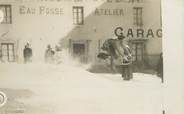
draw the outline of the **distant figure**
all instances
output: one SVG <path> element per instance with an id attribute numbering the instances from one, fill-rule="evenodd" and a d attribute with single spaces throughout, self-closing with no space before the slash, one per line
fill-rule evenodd
<path id="1" fill-rule="evenodd" d="M 32 50 L 29 45 L 29 44 L 28 42 L 25 46 L 24 50 L 23 51 L 24 59 L 24 63 L 27 63 L 33 61 L 31 60 L 32 58 Z"/>
<path id="2" fill-rule="evenodd" d="M 157 67 L 157 74 L 162 80 L 163 83 L 163 56 L 161 52 L 160 57 Z"/>
<path id="3" fill-rule="evenodd" d="M 56 45 L 55 48 L 55 52 L 54 59 L 56 64 L 59 64 L 63 62 L 63 60 L 62 56 L 63 58 L 62 53 L 62 48 L 60 46 Z"/>
<path id="4" fill-rule="evenodd" d="M 45 52 L 45 62 L 48 63 L 53 63 L 54 61 L 54 56 L 55 52 L 53 51 L 50 45 L 49 46 L 48 44 L 47 49 Z"/>
<path id="5" fill-rule="evenodd" d="M 0 62 L 3 62 L 2 57 L 2 51 L 0 49 Z"/>

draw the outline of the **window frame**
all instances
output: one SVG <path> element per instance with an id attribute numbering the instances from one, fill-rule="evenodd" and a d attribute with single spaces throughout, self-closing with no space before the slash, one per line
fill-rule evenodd
<path id="1" fill-rule="evenodd" d="M 72 7 L 73 19 L 73 24 L 76 25 L 83 25 L 84 23 L 84 7 L 82 6 L 74 6 Z M 77 11 L 74 11 L 75 10 Z M 80 12 L 80 10 L 81 10 L 81 11 Z M 75 18 L 75 16 L 76 16 L 76 17 Z"/>
<path id="2" fill-rule="evenodd" d="M 3 59 L 3 56 L 6 56 L 7 57 L 7 61 L 10 62 L 15 62 L 15 46 L 14 48 L 15 44 L 13 43 L 1 43 L 1 56 L 2 58 L 0 59 Z M 5 46 L 7 50 L 3 50 L 3 46 Z M 4 55 L 3 52 L 4 51 L 6 51 L 7 55 Z M 8 52 L 12 51 L 12 55 L 10 55 L 10 53 Z M 10 56 L 14 57 L 13 58 L 11 61 L 10 57 L 11 58 Z M 10 50 L 10 46 L 12 46 L 12 50 Z"/>
<path id="3" fill-rule="evenodd" d="M 133 24 L 139 27 L 142 27 L 143 25 L 143 7 L 133 7 Z"/>
<path id="4" fill-rule="evenodd" d="M 135 62 L 140 61 L 144 61 L 145 52 L 144 54 L 145 44 L 142 42 L 136 42 L 132 43 L 132 51 L 133 61 Z M 140 52 L 140 53 L 139 54 L 139 52 Z"/>
<path id="5" fill-rule="evenodd" d="M 2 22 L 0 23 L 3 24 L 12 24 L 12 6 L 8 4 L 0 4 L 0 10 L 3 9 L 6 11 L 2 13 L 6 13 L 4 15 L 4 18 Z M 8 10 L 9 8 L 9 12 Z M 9 15 L 8 16 L 8 14 L 9 14 Z"/>

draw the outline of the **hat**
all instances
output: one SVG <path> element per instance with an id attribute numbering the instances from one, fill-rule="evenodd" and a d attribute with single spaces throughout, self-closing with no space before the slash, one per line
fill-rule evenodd
<path id="1" fill-rule="evenodd" d="M 47 45 L 47 49 L 48 47 L 50 50 L 51 46 L 52 45 Z"/>

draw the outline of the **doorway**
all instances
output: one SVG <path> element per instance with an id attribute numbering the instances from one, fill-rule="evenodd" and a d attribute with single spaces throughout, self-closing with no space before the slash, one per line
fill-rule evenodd
<path id="1" fill-rule="evenodd" d="M 81 43 L 73 43 L 73 56 L 74 58 L 78 58 L 81 63 L 82 61 L 82 63 L 86 62 L 85 52 L 86 48 L 85 50 L 85 44 Z"/>
<path id="2" fill-rule="evenodd" d="M 89 46 L 90 40 L 74 40 L 70 39 L 69 41 L 69 45 L 70 49 L 69 47 L 70 50 L 69 50 L 73 58 L 74 57 L 76 59 L 77 59 L 82 63 L 88 63 L 89 61 Z"/>
<path id="3" fill-rule="evenodd" d="M 83 44 L 75 44 L 74 42 L 73 47 L 73 52 L 74 56 L 83 56 L 85 53 L 85 45 Z"/>

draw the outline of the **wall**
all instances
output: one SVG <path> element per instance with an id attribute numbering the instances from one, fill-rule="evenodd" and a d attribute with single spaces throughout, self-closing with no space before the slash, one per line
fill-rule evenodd
<path id="1" fill-rule="evenodd" d="M 160 17 L 159 11 L 160 9 L 159 0 L 147 0 L 143 3 L 130 3 L 126 2 L 126 0 L 119 3 L 110 3 L 102 0 L 97 2 L 93 1 L 76 2 L 72 1 L 59 1 L 61 2 L 53 1 L 54 2 L 48 1 L 39 1 L 33 0 L 35 1 L 23 0 L 9 0 L 5 1 L 0 1 L 1 4 L 12 4 L 12 24 L 1 24 L 0 29 L 0 34 L 8 33 L 0 39 L 14 39 L 17 43 L 17 53 L 18 59 L 21 63 L 23 60 L 22 55 L 22 51 L 25 45 L 28 41 L 33 49 L 34 61 L 42 61 L 43 59 L 44 52 L 46 48 L 47 44 L 50 44 L 54 47 L 55 44 L 62 41 L 61 39 L 86 39 L 91 40 L 90 45 L 89 52 L 90 57 L 93 61 L 98 51 L 98 40 L 102 40 L 109 38 L 114 37 L 114 30 L 117 26 L 121 26 L 125 29 L 130 28 L 136 29 L 136 27 L 132 25 L 133 21 L 133 6 L 140 6 L 144 7 L 143 20 L 144 24 L 144 29 L 152 28 L 154 30 L 160 28 Z M 73 25 L 72 6 L 84 6 L 84 14 L 85 24 L 81 26 Z M 156 54 L 160 53 L 161 49 L 161 40 L 157 38 L 149 38 L 147 49 L 147 51 L 150 55 L 152 54 Z M 119 16 L 101 15 L 100 16 L 94 15 L 95 8 L 102 9 L 123 9 L 123 15 Z M 46 8 L 57 8 L 62 9 L 62 14 L 45 14 L 45 12 L 40 14 L 39 10 L 42 6 Z M 69 41 L 64 41 L 64 45 L 68 46 Z M 152 48 L 154 45 L 154 51 Z"/>
<path id="2" fill-rule="evenodd" d="M 95 15 L 95 10 L 88 16 L 84 19 L 84 25 L 80 26 L 77 26 L 71 30 L 71 32 L 64 38 L 68 40 L 70 39 L 75 40 L 91 40 L 90 43 L 89 52 L 90 50 L 89 57 L 90 61 L 98 62 L 96 57 L 99 51 L 99 45 L 98 43 L 100 39 L 101 45 L 105 39 L 111 38 L 116 36 L 114 34 L 114 29 L 120 26 L 124 29 L 123 32 L 126 37 L 127 32 L 129 28 L 132 28 L 134 33 L 134 37 L 127 38 L 127 40 L 133 39 L 137 38 L 136 34 L 136 30 L 139 29 L 138 27 L 133 24 L 133 7 L 143 7 L 143 21 L 144 25 L 143 25 L 142 29 L 144 29 L 144 36 L 139 38 L 143 38 L 148 39 L 146 43 L 147 61 L 150 61 L 150 65 L 155 66 L 156 66 L 157 62 L 159 58 L 159 55 L 162 51 L 162 38 L 156 36 L 156 30 L 161 28 L 160 0 L 148 0 L 143 3 L 129 3 L 125 2 L 121 3 L 104 3 L 98 7 L 96 8 L 99 9 L 115 9 L 115 8 L 119 9 L 123 9 L 123 15 Z M 154 33 L 154 37 L 146 37 L 147 33 L 149 29 L 152 29 Z M 67 48 L 70 45 L 66 45 Z M 65 43 L 65 41 L 60 41 Z"/>

